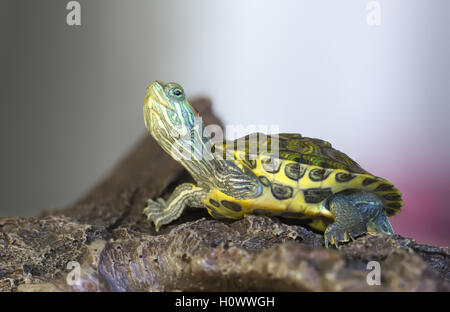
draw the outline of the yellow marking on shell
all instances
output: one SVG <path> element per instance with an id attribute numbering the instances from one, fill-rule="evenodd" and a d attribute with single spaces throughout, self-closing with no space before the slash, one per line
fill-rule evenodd
<path id="1" fill-rule="evenodd" d="M 305 201 L 304 194 L 302 190 L 298 190 L 295 194 L 290 204 L 287 209 L 287 211 L 300 213 L 306 216 L 312 217 L 314 218 L 319 217 L 323 217 L 327 218 L 334 219 L 334 215 L 321 203 L 308 203 Z"/>
<path id="2" fill-rule="evenodd" d="M 388 216 L 392 216 L 395 215 L 395 212 L 399 212 L 402 209 L 398 208 L 386 207 L 390 203 L 398 205 L 400 207 L 404 205 L 404 202 L 400 199 L 389 200 L 384 198 L 384 195 L 389 194 L 393 194 L 398 195 L 401 199 L 401 193 L 392 183 L 385 179 L 373 176 L 369 174 L 354 174 L 356 177 L 350 181 L 341 183 L 337 183 L 336 185 L 332 186 L 333 193 L 339 192 L 346 189 L 355 189 L 368 191 L 378 195 L 383 202 L 385 206 L 384 208 L 390 210 L 394 210 L 394 213 L 388 212 Z M 387 191 L 375 191 L 382 183 L 393 187 L 392 189 Z M 371 178 L 377 181 L 365 186 L 364 187 L 363 181 L 367 178 Z M 339 172 L 348 173 L 344 170 L 336 170 L 336 174 Z M 335 175 L 333 174 L 333 180 Z"/>
<path id="3" fill-rule="evenodd" d="M 272 216 L 278 216 L 285 212 L 292 212 L 299 213 L 299 219 L 311 217 L 312 221 L 309 225 L 313 228 L 321 231 L 325 231 L 327 225 L 335 219 L 332 213 L 319 204 L 306 204 L 304 201 L 302 192 L 297 192 L 294 197 L 286 200 L 279 200 L 273 197 L 272 193 L 268 187 L 264 187 L 265 189 L 262 195 L 258 198 L 247 200 L 237 200 L 216 190 L 212 191 L 203 202 L 211 207 L 213 206 L 209 203 L 209 199 L 212 199 L 219 203 L 223 200 L 231 201 L 240 205 L 243 211 L 237 212 L 224 208 L 221 203 L 219 207 L 213 207 L 217 213 L 227 218 L 234 219 L 238 219 L 242 218 L 244 214 L 251 214 L 255 209 L 268 211 Z M 208 211 L 212 217 L 215 217 L 213 213 L 208 208 Z"/>
<path id="4" fill-rule="evenodd" d="M 325 232 L 325 231 L 329 224 L 326 219 L 322 218 L 316 218 L 312 220 L 313 221 L 309 223 L 309 226 L 319 231 Z"/>
<path id="5" fill-rule="evenodd" d="M 389 181 L 367 174 L 350 173 L 349 171 L 342 169 L 326 169 L 329 174 L 326 179 L 319 181 L 312 181 L 308 173 L 315 169 L 325 169 L 319 166 L 300 164 L 299 165 L 306 168 L 304 175 L 297 182 L 289 178 L 285 175 L 285 167 L 289 164 L 297 162 L 287 160 L 283 160 L 279 171 L 275 174 L 267 172 L 262 166 L 262 159 L 261 157 L 256 160 L 256 168 L 252 171 L 258 176 L 265 176 L 269 181 L 292 187 L 294 191 L 293 196 L 296 202 L 292 204 L 288 211 L 295 211 L 299 210 L 310 216 L 321 215 L 325 217 L 332 217 L 332 215 L 321 203 L 317 204 L 311 204 L 305 203 L 302 190 L 313 188 L 322 188 L 320 189 L 330 188 L 333 194 L 349 189 L 373 191 L 381 184 L 386 184 L 393 185 Z M 392 190 L 381 192 L 374 192 L 379 195 L 385 204 L 392 203 L 403 205 L 402 200 L 387 200 L 382 197 L 386 194 L 401 194 L 397 189 L 393 188 Z M 354 177 L 346 182 L 338 182 L 335 176 L 339 174 L 350 174 Z M 364 187 L 363 181 L 367 178 L 371 178 L 377 181 Z M 398 211 L 401 209 L 389 208 Z M 293 207 L 302 207 L 297 209 Z"/>
<path id="6" fill-rule="evenodd" d="M 216 189 L 212 190 L 208 196 L 208 197 L 203 200 L 203 203 L 208 206 L 212 206 L 209 199 L 212 199 L 220 204 L 220 207 L 213 207 L 219 214 L 231 219 L 237 219 L 242 218 L 244 214 L 248 214 L 252 213 L 256 209 L 260 209 L 270 211 L 274 215 L 278 215 L 283 212 L 286 211 L 292 199 L 292 198 L 284 200 L 279 200 L 273 197 L 271 191 L 267 188 L 259 197 L 251 199 L 239 200 L 225 194 Z M 238 204 L 242 210 L 238 212 L 227 208 L 223 207 L 222 202 L 224 200 Z M 210 211 L 209 213 L 214 217 L 214 216 Z"/>
<path id="7" fill-rule="evenodd" d="M 274 176 L 274 180 L 281 184 L 290 186 L 294 188 L 294 190 L 298 190 L 299 189 L 298 185 L 298 181 L 293 180 L 286 176 L 285 169 L 286 171 L 286 166 L 289 164 L 295 163 L 296 162 L 284 160 L 281 165 L 281 167 L 279 171 Z"/>
<path id="8" fill-rule="evenodd" d="M 324 188 L 331 188 L 333 193 L 336 193 L 348 189 L 357 189 L 366 190 L 367 188 L 363 186 L 362 182 L 368 177 L 372 177 L 365 174 L 352 174 L 354 177 L 350 180 L 346 182 L 336 182 L 336 175 L 341 174 L 349 174 L 349 172 L 345 170 L 341 169 L 334 169 L 327 179 L 323 181 L 322 186 Z"/>
<path id="9" fill-rule="evenodd" d="M 306 168 L 304 175 L 297 181 L 293 180 L 286 176 L 285 171 L 286 166 L 296 162 L 289 160 L 281 160 L 281 165 L 279 170 L 275 173 L 267 172 L 263 167 L 262 160 L 267 158 L 263 156 L 256 159 L 256 167 L 251 171 L 257 176 L 264 176 L 272 183 L 277 183 L 282 185 L 291 187 L 293 191 L 292 197 L 284 200 L 280 200 L 274 197 L 270 188 L 264 185 L 262 195 L 254 199 L 242 200 L 237 200 L 218 191 L 212 191 L 207 200 L 211 198 L 218 202 L 225 200 L 237 203 L 242 207 L 242 211 L 238 213 L 223 207 L 213 207 L 216 211 L 225 217 L 235 219 L 241 218 L 245 214 L 252 213 L 254 209 L 266 210 L 272 215 L 279 215 L 283 212 L 290 212 L 299 213 L 299 219 L 311 217 L 314 220 L 308 225 L 320 231 L 324 231 L 327 225 L 334 220 L 334 216 L 324 205 L 324 200 L 319 203 L 306 203 L 303 191 L 307 189 L 314 188 L 325 189 L 329 188 L 333 194 L 349 189 L 362 190 L 371 191 L 380 196 L 385 204 L 394 203 L 403 205 L 402 200 L 388 200 L 383 197 L 386 194 L 397 194 L 401 196 L 401 193 L 393 187 L 392 190 L 373 192 L 381 184 L 393 185 L 389 181 L 374 176 L 370 174 L 364 174 L 352 173 L 343 169 L 328 169 L 318 166 L 303 164 L 298 165 Z M 309 177 L 310 172 L 315 169 L 324 169 L 328 175 L 323 181 L 314 181 Z M 233 153 L 236 160 L 235 162 L 241 169 L 248 165 L 239 160 L 244 159 L 244 153 L 240 150 Z M 351 174 L 353 178 L 345 182 L 339 182 L 335 179 L 337 174 L 342 174 L 346 175 Z M 363 181 L 368 178 L 377 180 L 369 185 L 363 185 Z M 399 211 L 400 209 L 392 208 L 388 208 L 392 211 Z M 387 213 L 390 217 L 396 213 Z"/>

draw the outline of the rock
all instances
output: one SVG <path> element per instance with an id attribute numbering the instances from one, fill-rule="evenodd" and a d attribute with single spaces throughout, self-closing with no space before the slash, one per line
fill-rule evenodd
<path id="1" fill-rule="evenodd" d="M 435 247 L 417 244 L 414 240 L 400 236 L 366 235 L 338 249 L 325 249 L 322 234 L 312 232 L 294 222 L 262 216 L 249 216 L 233 222 L 225 222 L 212 219 L 204 209 L 188 209 L 179 220 L 157 232 L 146 222 L 142 212 L 148 197 L 167 196 L 177 184 L 192 180 L 185 170 L 165 153 L 150 136 L 146 136 L 103 182 L 72 206 L 64 209 L 44 211 L 39 218 L 0 218 L 0 290 L 7 291 L 250 291 L 450 291 L 450 256 L 448 247 Z M 192 102 L 209 123 L 219 123 L 212 113 L 210 102 L 204 98 Z M 367 269 L 369 263 L 374 261 L 380 264 L 381 285 L 368 285 L 367 278 L 373 268 Z"/>

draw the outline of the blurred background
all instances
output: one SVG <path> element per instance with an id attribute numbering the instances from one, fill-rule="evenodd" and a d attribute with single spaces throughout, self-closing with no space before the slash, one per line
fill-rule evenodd
<path id="1" fill-rule="evenodd" d="M 233 0 L 221 1 L 192 0 L 128 1 L 113 0 L 81 1 L 81 26 L 66 25 L 66 0 L 1 0 L 0 5 L 0 83 L 1 193 L 0 216 L 36 216 L 43 208 L 62 207 L 73 202 L 108 173 L 116 163 L 145 133 L 142 110 L 146 85 L 155 79 L 180 82 L 190 97 L 205 95 L 213 99 L 215 112 L 228 125 L 277 125 L 281 132 L 294 132 L 331 141 L 337 149 L 345 152 L 370 172 L 389 179 L 403 192 L 406 205 L 402 213 L 391 220 L 396 231 L 424 243 L 450 246 L 450 161 L 450 59 L 450 0 L 379 0 L 380 25 L 370 26 L 366 18 L 374 9 L 367 9 L 368 1 Z"/>

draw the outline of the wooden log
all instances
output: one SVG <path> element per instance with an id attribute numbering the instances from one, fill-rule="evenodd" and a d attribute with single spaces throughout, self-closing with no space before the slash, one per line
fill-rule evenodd
<path id="1" fill-rule="evenodd" d="M 436 247 L 417 244 L 414 240 L 399 236 L 367 235 L 337 249 L 324 249 L 322 236 L 290 221 L 260 216 L 247 216 L 243 219 L 232 222 L 217 221 L 210 217 L 204 209 L 190 209 L 178 220 L 164 228 L 157 234 L 142 213 L 148 199 L 168 195 L 178 183 L 191 180 L 189 174 L 163 151 L 150 135 L 143 138 L 103 181 L 70 207 L 44 211 L 39 218 L 0 218 L 0 291 L 152 291 L 197 290 L 244 291 L 253 290 L 276 291 L 399 291 L 450 291 L 450 254 L 447 247 Z M 212 113 L 210 100 L 205 99 L 191 101 L 209 125 L 221 123 Z M 381 285 L 375 286 L 367 282 L 367 263 L 377 261 L 381 267 Z M 74 274 L 79 267 L 80 276 Z"/>

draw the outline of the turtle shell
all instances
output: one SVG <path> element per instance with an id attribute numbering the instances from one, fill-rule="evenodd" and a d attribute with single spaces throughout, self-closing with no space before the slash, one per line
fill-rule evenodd
<path id="1" fill-rule="evenodd" d="M 297 198 L 296 204 L 303 204 L 308 215 L 316 215 L 321 214 L 320 204 L 331 195 L 348 189 L 371 191 L 378 195 L 383 201 L 385 210 L 388 216 L 392 216 L 399 212 L 403 204 L 400 191 L 394 187 L 392 183 L 382 178 L 374 176 L 362 168 L 353 160 L 345 154 L 333 148 L 329 142 L 319 139 L 304 137 L 299 134 L 290 134 L 284 133 L 276 135 L 267 135 L 260 133 L 254 133 L 232 141 L 227 141 L 215 145 L 227 160 L 233 159 L 243 170 L 250 171 L 259 178 L 266 191 L 270 190 L 275 198 L 282 201 Z M 297 193 L 302 193 L 301 197 L 295 197 Z"/>

